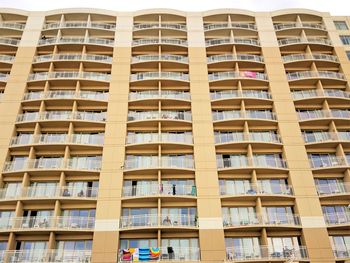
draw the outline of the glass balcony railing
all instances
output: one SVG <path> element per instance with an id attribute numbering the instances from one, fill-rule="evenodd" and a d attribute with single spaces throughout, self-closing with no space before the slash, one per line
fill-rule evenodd
<path id="1" fill-rule="evenodd" d="M 242 187 L 237 187 L 237 188 L 231 185 L 220 185 L 220 194 L 223 195 L 235 196 L 248 195 L 282 195 L 291 196 L 294 194 L 292 186 L 284 184 L 271 183 L 267 186 L 263 184 L 257 183 L 259 184 L 249 183 L 249 185 L 245 185 Z"/>
<path id="2" fill-rule="evenodd" d="M 194 185 L 182 185 L 178 184 L 174 185 L 170 184 L 164 184 L 152 183 L 152 184 L 136 186 L 124 186 L 123 188 L 123 192 L 122 196 L 125 197 L 135 197 L 152 196 L 156 195 L 183 196 L 196 196 L 196 186 Z"/>
<path id="3" fill-rule="evenodd" d="M 219 45 L 232 44 L 238 44 L 249 45 L 260 46 L 260 44 L 259 40 L 251 38 L 221 38 L 219 39 L 210 39 L 205 41 L 207 47 L 215 46 Z"/>
<path id="4" fill-rule="evenodd" d="M 0 73 L 0 81 L 5 82 L 7 81 L 9 74 Z"/>
<path id="5" fill-rule="evenodd" d="M 11 38 L 0 37 L 0 45 L 9 45 L 16 46 L 18 45 L 20 41 L 19 39 Z"/>
<path id="6" fill-rule="evenodd" d="M 276 120 L 276 117 L 274 112 L 270 111 L 260 111 L 248 110 L 244 111 L 236 110 L 228 110 L 224 111 L 216 111 L 212 112 L 213 121 L 222 121 L 234 119 L 242 119 L 246 118 L 257 119 L 272 120 Z"/>
<path id="7" fill-rule="evenodd" d="M 332 45 L 332 43 L 329 39 L 317 37 L 312 37 L 304 38 L 296 37 L 292 37 L 290 38 L 286 38 L 278 40 L 279 47 L 280 46 L 282 46 L 296 44 L 304 44 L 302 43 L 309 44 L 313 44 L 328 45 Z"/>
<path id="8" fill-rule="evenodd" d="M 99 134 L 95 135 L 96 134 L 74 134 L 70 135 L 64 134 L 42 134 L 40 135 L 35 135 L 21 136 L 13 137 L 11 140 L 10 145 L 13 146 L 23 145 L 36 144 L 80 144 L 103 145 L 104 140 L 104 136 Z"/>
<path id="9" fill-rule="evenodd" d="M 322 60 L 327 61 L 338 62 L 338 60 L 337 56 L 319 53 L 306 54 L 302 53 L 304 54 L 295 54 L 282 56 L 282 58 L 285 63 L 297 61 L 310 60 Z"/>
<path id="10" fill-rule="evenodd" d="M 350 141 L 350 131 L 338 131 L 338 136 L 340 140 L 346 141 Z"/>
<path id="11" fill-rule="evenodd" d="M 322 97 L 323 95 L 322 91 L 320 90 L 315 89 L 312 89 L 308 90 L 304 90 L 292 91 L 292 95 L 294 100 L 304 99 L 311 98 Z"/>
<path id="12" fill-rule="evenodd" d="M 168 54 L 163 54 L 161 55 L 145 55 L 133 56 L 131 62 L 133 63 L 137 63 L 151 61 L 167 61 L 184 63 L 188 63 L 188 58 L 187 56 Z"/>
<path id="13" fill-rule="evenodd" d="M 194 169 L 194 162 L 193 158 L 188 157 L 172 156 L 161 156 L 160 158 L 157 156 L 141 156 L 141 157 L 130 159 L 132 158 L 128 159 L 125 160 L 124 169 L 128 170 L 135 169 L 147 169 L 168 168 L 191 169 Z"/>
<path id="14" fill-rule="evenodd" d="M 0 28 L 6 28 L 10 29 L 23 30 L 25 26 L 26 25 L 21 23 L 15 22 L 8 22 L 4 21 L 6 22 L 0 22 Z"/>
<path id="15" fill-rule="evenodd" d="M 185 24 L 173 23 L 142 23 L 138 24 L 135 24 L 134 27 L 134 31 L 136 31 L 148 29 L 168 29 L 177 30 L 186 31 L 187 29 Z"/>
<path id="16" fill-rule="evenodd" d="M 136 111 L 129 111 L 128 116 L 128 121 L 132 121 L 151 120 L 177 120 L 190 121 L 192 120 L 191 113 L 190 111 L 144 111 L 140 112 Z"/>
<path id="17" fill-rule="evenodd" d="M 244 29 L 257 30 L 257 28 L 255 24 L 253 23 L 242 23 L 233 22 L 229 23 L 216 23 L 208 24 L 204 25 L 204 31 L 207 31 L 219 29 L 231 28 Z"/>
<path id="18" fill-rule="evenodd" d="M 331 118 L 350 118 L 350 111 L 346 110 L 343 110 L 333 109 L 331 110 L 312 110 L 298 111 L 299 120 L 310 120 L 314 119 Z"/>
<path id="19" fill-rule="evenodd" d="M 48 263 L 67 262 L 79 262 L 90 263 L 91 259 L 92 251 L 90 250 L 70 250 L 64 249 L 60 250 L 56 249 L 44 249 L 46 250 L 38 249 L 32 249 L 30 250 L 4 250 L 0 251 L 0 257 L 3 261 L 0 262 L 22 262 L 31 263 L 44 262 Z"/>
<path id="20" fill-rule="evenodd" d="M 172 80 L 189 81 L 189 75 L 185 73 L 169 72 L 145 72 L 143 73 L 139 73 L 131 74 L 130 79 L 130 81 L 135 81 L 150 80 L 167 79 Z"/>
<path id="21" fill-rule="evenodd" d="M 159 227 L 163 226 L 168 227 L 197 227 L 197 223 L 195 217 L 196 216 L 180 215 L 172 214 L 167 217 L 163 216 L 159 216 L 156 214 L 144 214 L 142 215 L 122 216 L 120 219 L 120 229 L 125 229 L 145 227 Z"/>
<path id="22" fill-rule="evenodd" d="M 66 163 L 66 169 L 79 170 L 93 171 L 97 171 L 101 170 L 102 162 L 101 160 L 95 159 L 91 159 L 81 158 L 83 159 L 77 158 L 70 158 L 72 159 L 68 159 Z"/>
<path id="23" fill-rule="evenodd" d="M 8 55 L 0 55 L 0 62 L 8 63 L 12 63 L 14 61 L 15 57 L 16 56 Z"/>
<path id="24" fill-rule="evenodd" d="M 296 28 L 298 27 L 309 28 L 315 29 L 326 30 L 324 26 L 325 25 L 323 25 L 319 23 L 302 23 L 291 22 L 287 23 L 282 23 L 274 24 L 275 31 L 276 30 L 280 30 Z"/>
<path id="25" fill-rule="evenodd" d="M 46 72 L 34 73 L 29 75 L 28 81 L 39 81 L 53 79 L 84 79 L 98 81 L 110 81 L 110 74 L 93 72 L 87 72 L 69 71 L 65 71 L 59 72 Z"/>
<path id="26" fill-rule="evenodd" d="M 333 195 L 340 195 L 349 194 L 350 192 L 350 183 L 347 183 L 339 182 L 337 183 L 320 184 L 316 184 L 318 195 L 322 196 Z"/>
<path id="27" fill-rule="evenodd" d="M 335 226 L 339 225 L 350 224 L 350 212 L 348 211 L 344 212 L 328 213 L 325 213 L 323 214 L 326 224 L 330 226 Z"/>
<path id="28" fill-rule="evenodd" d="M 39 46 L 46 45 L 65 44 L 93 44 L 98 45 L 113 46 L 114 44 L 114 40 L 110 39 L 98 38 L 87 37 L 89 38 L 81 37 L 63 37 L 59 38 L 53 37 L 54 38 L 50 38 L 40 39 L 38 44 Z"/>
<path id="29" fill-rule="evenodd" d="M 346 164 L 345 158 L 331 155 L 327 155 L 329 156 L 311 157 L 309 157 L 309 161 L 312 168 L 314 169 L 325 168 L 329 168 L 336 167 L 345 166 Z"/>
<path id="30" fill-rule="evenodd" d="M 215 143 L 219 144 L 223 143 L 238 142 L 245 142 L 249 141 L 254 142 L 278 143 L 281 143 L 280 136 L 277 134 L 273 132 L 252 132 L 248 133 L 240 132 L 216 132 L 215 135 Z"/>
<path id="31" fill-rule="evenodd" d="M 239 54 L 235 55 L 229 54 L 225 54 L 221 55 L 217 55 L 209 56 L 207 59 L 208 64 L 213 63 L 228 61 L 247 61 L 263 63 L 264 61 L 263 57 L 262 56 L 247 54 Z"/>
<path id="32" fill-rule="evenodd" d="M 342 80 L 346 81 L 345 76 L 343 73 L 334 72 L 330 71 L 299 71 L 301 72 L 296 72 L 288 73 L 287 75 L 287 79 L 290 81 L 298 80 L 302 79 L 313 78 L 329 78 Z"/>
<path id="33" fill-rule="evenodd" d="M 188 43 L 187 44 L 187 40 L 172 38 L 142 38 L 144 39 L 139 39 L 133 40 L 132 45 L 133 47 L 137 46 L 148 45 L 154 45 L 158 44 L 171 45 L 183 46 L 187 47 Z"/>
<path id="34" fill-rule="evenodd" d="M 44 25 L 43 30 L 57 29 L 60 28 L 90 28 L 99 29 L 114 30 L 116 26 L 115 24 L 99 22 L 75 21 L 64 21 L 66 22 L 61 22 L 47 23 Z"/>
<path id="35" fill-rule="evenodd" d="M 259 157 L 261 156 L 249 158 L 243 155 L 239 155 L 237 158 L 237 156 L 229 157 L 220 157 L 222 156 L 217 157 L 217 166 L 219 169 L 232 168 L 249 167 L 254 168 L 252 167 L 269 168 L 287 168 L 287 164 L 286 161 L 281 158 L 277 157 Z"/>
<path id="36" fill-rule="evenodd" d="M 349 91 L 345 91 L 338 89 L 325 89 L 323 90 L 325 95 L 325 96 L 341 98 L 346 98 L 350 99 L 350 93 Z"/>
<path id="37" fill-rule="evenodd" d="M 43 91 L 25 93 L 23 99 L 25 101 L 31 100 L 48 99 L 52 98 L 53 99 L 83 99 L 98 100 L 107 101 L 109 93 L 107 92 L 84 91 L 80 91 L 78 92 L 71 90 L 54 90 L 56 91 L 41 92 Z"/>
<path id="38" fill-rule="evenodd" d="M 294 260 L 303 260 L 308 259 L 308 255 L 307 248 L 303 246 L 298 246 L 292 247 L 290 246 L 286 247 L 280 246 L 276 247 L 268 246 L 248 246 L 246 247 L 240 247 L 226 248 L 226 254 L 227 260 L 234 262 L 239 261 L 275 260 L 288 260 L 291 258 Z"/>
<path id="39" fill-rule="evenodd" d="M 54 54 L 35 56 L 34 59 L 34 63 L 48 62 L 53 61 L 88 61 L 97 62 L 112 63 L 112 58 L 113 57 L 104 55 L 84 54 L 77 53 L 75 54 L 70 53 L 64 54 L 58 54 L 52 55 Z"/>
<path id="40" fill-rule="evenodd" d="M 234 71 L 230 72 L 216 72 L 208 74 L 208 78 L 210 82 L 213 81 L 225 80 L 229 79 L 244 78 L 262 80 L 267 80 L 267 74 L 263 73 L 248 71 L 242 71 L 240 72 Z"/>
<path id="41" fill-rule="evenodd" d="M 167 90 L 149 90 L 145 91 L 140 91 L 130 92 L 129 95 L 129 100 L 134 100 L 155 99 L 160 99 L 162 98 L 169 99 L 190 100 L 191 96 L 190 97 L 190 92 L 185 91 Z"/>
<path id="42" fill-rule="evenodd" d="M 71 120 L 78 120 L 87 121 L 104 122 L 106 119 L 106 112 L 89 112 L 77 111 L 73 112 L 69 111 L 49 111 L 45 112 L 30 112 L 22 114 L 19 114 L 17 117 L 16 122 L 29 122 L 38 121 L 61 120 L 66 121 Z"/>
<path id="43" fill-rule="evenodd" d="M 300 218 L 298 215 L 285 213 L 277 214 L 266 214 L 248 213 L 241 217 L 237 216 L 235 217 L 227 216 L 223 216 L 223 226 L 226 227 L 244 226 L 255 225 L 289 225 L 300 226 L 301 224 Z"/>
<path id="44" fill-rule="evenodd" d="M 222 90 L 218 91 L 213 91 L 210 93 L 211 99 L 212 100 L 224 99 L 239 98 L 251 98 L 266 99 L 270 99 L 272 98 L 271 94 L 267 91 L 261 90 Z"/>
<path id="45" fill-rule="evenodd" d="M 315 143 L 322 142 L 337 141 L 338 139 L 337 133 L 333 132 L 317 131 L 315 132 L 307 132 L 303 133 L 303 135 L 305 143 Z"/>
<path id="46" fill-rule="evenodd" d="M 333 248 L 333 254 L 335 258 L 340 259 L 346 259 L 350 258 L 350 249 L 348 249 L 344 247 L 342 248 Z"/>
<path id="47" fill-rule="evenodd" d="M 165 143 L 169 142 L 170 143 L 177 143 L 192 144 L 193 140 L 192 133 L 167 133 L 163 132 L 165 133 L 129 133 L 127 136 L 126 143 L 129 144 L 158 143 L 162 142 Z"/>

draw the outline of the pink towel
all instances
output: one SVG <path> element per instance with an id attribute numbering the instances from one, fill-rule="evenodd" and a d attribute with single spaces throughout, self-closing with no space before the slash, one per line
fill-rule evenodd
<path id="1" fill-rule="evenodd" d="M 256 78 L 257 73 L 256 72 L 248 71 L 244 71 L 243 73 L 245 77 L 252 78 Z"/>

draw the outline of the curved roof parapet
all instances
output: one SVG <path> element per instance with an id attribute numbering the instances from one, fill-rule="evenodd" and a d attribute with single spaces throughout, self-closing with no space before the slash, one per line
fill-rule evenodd
<path id="1" fill-rule="evenodd" d="M 329 14 L 326 12 L 322 12 L 314 10 L 309 9 L 297 8 L 291 8 L 287 9 L 282 9 L 270 12 L 272 17 L 284 15 L 297 14 L 314 15 L 312 16 L 322 17 L 326 14 Z"/>

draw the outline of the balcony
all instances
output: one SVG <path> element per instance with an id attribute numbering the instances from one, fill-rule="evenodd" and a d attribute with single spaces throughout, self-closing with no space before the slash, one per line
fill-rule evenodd
<path id="1" fill-rule="evenodd" d="M 294 81 L 304 79 L 314 78 L 318 78 L 337 79 L 342 81 L 346 81 L 345 75 L 342 73 L 335 72 L 329 71 L 299 71 L 301 72 L 296 72 L 288 73 L 287 76 L 288 81 Z"/>
<path id="2" fill-rule="evenodd" d="M 235 79 L 251 79 L 267 81 L 267 74 L 263 73 L 248 71 L 242 71 L 240 72 L 235 71 L 231 72 L 216 72 L 209 74 L 208 75 L 209 82 L 226 80 Z"/>
<path id="3" fill-rule="evenodd" d="M 12 137 L 10 144 L 12 146 L 16 146 L 36 144 L 41 144 L 45 145 L 50 144 L 73 144 L 96 145 L 103 145 L 104 141 L 104 136 L 99 134 L 95 135 L 91 134 L 74 134 L 70 135 L 66 134 L 43 134 L 41 135 L 31 135 L 23 137 L 24 136 Z"/>
<path id="4" fill-rule="evenodd" d="M 209 47 L 221 45 L 231 45 L 229 44 L 235 45 L 233 44 L 242 45 L 247 45 L 260 46 L 260 44 L 259 40 L 251 38 L 221 38 L 219 39 L 210 39 L 205 41 L 206 45 L 206 47 Z"/>
<path id="5" fill-rule="evenodd" d="M 132 45 L 133 47 L 147 45 L 158 45 L 156 44 L 165 45 L 169 45 L 182 46 L 187 47 L 188 43 L 187 44 L 187 40 L 172 38 L 146 38 L 142 39 L 137 39 L 132 41 Z"/>
<path id="6" fill-rule="evenodd" d="M 122 196 L 125 197 L 135 197 L 156 196 L 162 196 L 191 197 L 195 197 L 196 195 L 196 186 L 194 185 L 175 185 L 175 187 L 171 184 L 163 184 L 153 183 L 148 185 L 132 186 L 124 186 L 123 188 L 123 192 Z"/>
<path id="7" fill-rule="evenodd" d="M 301 226 L 300 216 L 293 214 L 263 214 L 249 213 L 241 218 L 238 216 L 233 218 L 229 216 L 223 216 L 223 226 L 226 227 L 253 226 L 261 225 L 276 226 Z"/>
<path id="8" fill-rule="evenodd" d="M 188 227 L 198 227 L 195 217 L 196 216 L 180 215 L 173 214 L 168 217 L 163 216 L 159 216 L 156 214 L 142 214 L 144 215 L 124 216 L 120 217 L 120 229 L 144 228 L 171 227 L 179 228 Z"/>
<path id="9" fill-rule="evenodd" d="M 103 81 L 107 82 L 110 81 L 110 74 L 93 72 L 87 72 L 67 71 L 61 71 L 56 72 L 46 72 L 34 73 L 29 75 L 28 81 L 43 81 L 55 79 L 81 79 L 97 81 Z"/>
<path id="10" fill-rule="evenodd" d="M 112 46 L 114 45 L 114 40 L 101 38 L 96 38 L 86 37 L 88 38 L 82 37 L 64 37 L 58 38 L 54 37 L 52 38 L 40 39 L 38 45 L 41 46 L 48 45 L 67 44 L 80 44 L 84 45 L 89 44 L 95 45 Z"/>
<path id="11" fill-rule="evenodd" d="M 274 27 L 276 31 L 284 30 L 288 29 L 299 28 L 305 28 L 322 30 L 326 30 L 325 26 L 319 23 L 301 23 L 292 22 L 288 23 L 282 23 L 274 24 Z"/>
<path id="12" fill-rule="evenodd" d="M 324 196 L 324 197 L 328 196 L 339 195 L 345 195 L 350 194 L 350 183 L 346 183 L 340 182 L 338 183 L 320 184 L 316 184 L 317 191 L 319 196 Z"/>
<path id="13" fill-rule="evenodd" d="M 307 248 L 303 246 L 287 247 L 283 248 L 282 246 L 277 248 L 267 246 L 263 246 L 253 247 L 247 246 L 249 247 L 242 247 L 226 248 L 226 255 L 228 261 L 237 262 L 243 262 L 247 261 L 249 262 L 263 260 L 272 260 L 274 261 L 279 260 L 283 261 L 291 259 L 296 260 L 304 260 L 308 259 Z"/>
<path id="14" fill-rule="evenodd" d="M 19 30 L 23 30 L 25 26 L 26 25 L 21 23 L 15 22 L 0 22 L 0 28 L 12 29 Z"/>
<path id="15" fill-rule="evenodd" d="M 338 136 L 340 140 L 345 141 L 350 141 L 350 131 L 338 131 Z"/>
<path id="16" fill-rule="evenodd" d="M 187 29 L 186 25 L 185 24 L 173 23 L 141 23 L 139 24 L 135 24 L 133 28 L 134 31 L 137 31 L 151 29 L 166 29 L 175 30 L 186 31 Z"/>
<path id="17" fill-rule="evenodd" d="M 246 110 L 248 111 L 232 110 L 226 110 L 224 111 L 216 111 L 212 112 L 213 121 L 222 121 L 238 119 L 243 119 L 247 118 L 254 119 L 271 120 L 275 121 L 276 120 L 276 116 L 274 112 L 270 111 L 258 111 L 250 110 L 252 111 Z"/>
<path id="18" fill-rule="evenodd" d="M 333 250 L 333 254 L 336 259 L 349 259 L 350 257 L 350 249 L 342 248 L 334 248 Z"/>
<path id="19" fill-rule="evenodd" d="M 90 250 L 67 250 L 47 249 L 43 250 L 37 249 L 33 250 L 6 250 L 0 251 L 0 258 L 4 260 L 1 262 L 20 262 L 31 263 L 44 262 L 48 263 L 67 262 L 79 262 L 90 263 L 91 259 L 92 251 Z"/>
<path id="20" fill-rule="evenodd" d="M 263 63 L 264 61 L 264 60 L 262 56 L 247 54 L 239 54 L 235 55 L 229 54 L 224 54 L 222 55 L 216 55 L 210 56 L 207 58 L 207 62 L 208 64 L 231 61 L 247 61 L 252 62 Z"/>
<path id="21" fill-rule="evenodd" d="M 5 45 L 18 46 L 18 45 L 20 41 L 19 39 L 11 38 L 0 37 L 0 45 Z"/>
<path id="22" fill-rule="evenodd" d="M 134 121 L 153 120 L 174 120 L 179 121 L 177 120 L 184 121 L 190 121 L 192 120 L 191 113 L 190 111 L 167 111 L 161 110 L 163 111 L 144 111 L 140 112 L 136 111 L 129 111 L 128 116 L 128 121 Z"/>
<path id="23" fill-rule="evenodd" d="M 17 117 L 16 122 L 21 123 L 25 122 L 48 121 L 78 121 L 101 122 L 105 122 L 106 118 L 106 112 L 89 112 L 77 111 L 73 112 L 69 111 L 48 111 L 44 112 L 30 112 L 22 114 L 19 114 Z"/>
<path id="24" fill-rule="evenodd" d="M 23 99 L 23 101 L 37 100 L 46 99 L 81 99 L 96 100 L 107 101 L 109 93 L 107 92 L 82 91 L 77 92 L 72 90 L 54 90 L 56 91 L 38 92 L 33 92 L 25 93 Z"/>
<path id="25" fill-rule="evenodd" d="M 41 63 L 55 61 L 84 61 L 95 62 L 108 63 L 112 63 L 112 57 L 110 56 L 103 55 L 83 54 L 77 53 L 75 54 L 69 53 L 65 54 L 58 54 L 52 55 L 54 54 L 36 56 L 35 55 L 33 63 Z"/>
<path id="26" fill-rule="evenodd" d="M 281 158 L 277 157 L 267 158 L 269 157 L 253 157 L 249 158 L 243 155 L 237 155 L 239 156 L 234 156 L 227 158 L 228 157 L 223 157 L 221 156 L 217 157 L 217 165 L 218 169 L 229 169 L 254 168 L 260 168 L 285 169 L 287 168 L 287 164 L 285 160 Z"/>
<path id="27" fill-rule="evenodd" d="M 264 186 L 265 185 L 259 183 L 257 184 L 249 183 L 248 187 L 242 187 L 238 189 L 234 188 L 235 187 L 230 187 L 227 185 L 220 185 L 220 192 L 222 196 L 240 196 L 249 195 L 247 196 L 256 195 L 278 195 L 293 196 L 293 189 L 290 185 L 282 184 L 271 184 L 270 187 Z"/>
<path id="28" fill-rule="evenodd" d="M 166 99 L 185 100 L 189 100 L 191 99 L 190 92 L 185 91 L 167 90 L 149 90 L 147 91 L 140 91 L 130 92 L 129 95 L 129 100 L 132 101 L 136 100 L 155 99 Z"/>
<path id="29" fill-rule="evenodd" d="M 254 142 L 273 143 L 281 143 L 281 141 L 279 135 L 273 132 L 252 132 L 248 133 L 240 132 L 216 132 L 215 135 L 215 143 L 217 144 L 221 144 L 239 142 Z"/>
<path id="30" fill-rule="evenodd" d="M 43 30 L 48 30 L 62 28 L 89 28 L 98 29 L 111 30 L 115 30 L 116 25 L 114 24 L 99 22 L 76 21 L 64 21 L 66 22 L 61 22 L 47 23 L 43 26 Z"/>
<path id="31" fill-rule="evenodd" d="M 321 155 L 320 157 L 309 157 L 309 161 L 312 169 L 330 168 L 334 168 L 339 167 L 346 166 L 346 162 L 344 158 L 342 157 L 335 156 L 329 155 L 325 156 Z"/>
<path id="32" fill-rule="evenodd" d="M 131 74 L 130 79 L 131 82 L 149 80 L 166 80 L 185 81 L 189 81 L 189 74 L 184 73 L 170 72 L 146 72 L 142 73 L 139 73 Z"/>
<path id="33" fill-rule="evenodd" d="M 317 37 L 313 37 L 303 38 L 297 37 L 293 37 L 291 38 L 286 38 L 278 40 L 279 47 L 280 46 L 292 45 L 299 44 L 311 44 L 326 45 L 331 46 L 332 44 L 332 43 L 329 39 Z"/>
<path id="34" fill-rule="evenodd" d="M 350 117 L 350 111 L 346 110 L 339 110 L 333 109 L 331 110 L 314 110 L 298 111 L 299 120 L 301 121 L 318 119 L 331 118 L 340 118 L 349 119 Z"/>
<path id="35" fill-rule="evenodd" d="M 301 61 L 308 60 L 327 61 L 338 63 L 339 61 L 337 56 L 324 54 L 320 53 L 314 53 L 310 54 L 295 54 L 282 56 L 282 59 L 284 63 L 296 62 Z"/>
<path id="36" fill-rule="evenodd" d="M 181 169 L 194 169 L 194 162 L 193 158 L 180 156 L 160 156 L 162 157 L 147 155 L 149 156 L 141 156 L 137 158 L 134 158 L 126 159 L 124 165 L 124 170 L 143 169 L 160 169 L 164 168 Z"/>
<path id="37" fill-rule="evenodd" d="M 193 140 L 192 133 L 169 133 L 164 132 L 160 133 L 130 133 L 127 135 L 126 144 L 139 144 L 158 143 L 165 143 L 186 144 L 192 144 Z"/>
<path id="38" fill-rule="evenodd" d="M 11 63 L 15 60 L 15 56 L 9 55 L 0 55 L 0 62 L 7 63 Z"/>
<path id="39" fill-rule="evenodd" d="M 338 139 L 337 133 L 333 132 L 326 132 L 320 131 L 322 132 L 304 132 L 303 135 L 305 143 L 319 143 L 326 142 L 337 141 Z"/>
<path id="40" fill-rule="evenodd" d="M 0 81 L 2 82 L 6 82 L 8 80 L 9 74 L 0 73 Z"/>
<path id="41" fill-rule="evenodd" d="M 229 99 L 238 98 L 249 98 L 266 99 L 270 99 L 272 98 L 271 94 L 267 91 L 261 90 L 221 90 L 219 91 L 212 91 L 210 94 L 211 100 Z"/>
<path id="42" fill-rule="evenodd" d="M 167 54 L 163 54 L 161 55 L 145 55 L 133 56 L 131 62 L 133 64 L 145 62 L 155 62 L 159 61 L 164 62 L 169 62 L 186 63 L 187 65 L 188 61 L 188 57 L 187 56 L 177 55 Z"/>
<path id="43" fill-rule="evenodd" d="M 240 23 L 233 22 L 229 23 L 216 23 L 208 24 L 204 25 L 204 31 L 216 30 L 223 29 L 244 29 L 253 30 L 257 30 L 257 28 L 255 24 L 253 23 Z"/>
<path id="44" fill-rule="evenodd" d="M 328 226 L 340 226 L 350 224 L 350 212 L 346 211 L 347 212 L 329 213 L 325 213 L 323 214 L 325 221 Z"/>

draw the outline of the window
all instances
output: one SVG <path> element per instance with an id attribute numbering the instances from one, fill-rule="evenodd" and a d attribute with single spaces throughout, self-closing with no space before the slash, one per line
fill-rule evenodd
<path id="1" fill-rule="evenodd" d="M 57 248 L 60 250 L 66 250 L 70 251 L 79 250 L 91 250 L 92 248 L 92 240 L 76 240 L 72 241 L 68 240 L 70 241 L 58 241 Z"/>
<path id="2" fill-rule="evenodd" d="M 187 207 L 185 208 L 162 208 L 162 212 L 161 210 L 162 216 L 161 221 L 163 225 L 179 225 L 190 226 L 194 226 L 197 224 L 196 220 L 196 208 L 192 207 L 188 208 Z"/>
<path id="3" fill-rule="evenodd" d="M 348 30 L 348 27 L 345 21 L 334 21 L 335 26 L 337 30 Z"/>
<path id="4" fill-rule="evenodd" d="M 343 258 L 347 257 L 349 256 L 348 252 L 350 249 L 350 236 L 332 236 L 334 237 L 330 237 L 330 238 L 332 241 L 334 253 L 335 253 L 336 257 Z"/>
<path id="5" fill-rule="evenodd" d="M 136 248 L 156 247 L 157 247 L 157 239 L 121 239 L 120 242 L 120 247 L 121 249 Z"/>
<path id="6" fill-rule="evenodd" d="M 282 194 L 291 194 L 292 192 L 290 188 L 288 187 L 288 183 L 286 179 L 266 179 L 262 180 L 258 180 L 258 184 L 259 190 L 263 193 Z"/>
<path id="7" fill-rule="evenodd" d="M 291 250 L 295 249 L 298 250 L 299 246 L 299 241 L 298 237 L 269 237 L 268 239 L 269 253 L 274 257 L 288 256 Z M 304 256 L 302 252 L 301 254 L 302 258 Z"/>
<path id="8" fill-rule="evenodd" d="M 143 226 L 156 225 L 157 219 L 157 208 L 123 208 L 122 211 L 121 227 L 134 226 Z"/>
<path id="9" fill-rule="evenodd" d="M 6 250 L 7 248 L 7 241 L 0 241 L 0 251 Z"/>
<path id="10" fill-rule="evenodd" d="M 343 44 L 346 45 L 350 45 L 350 35 L 341 35 L 340 38 Z"/>
<path id="11" fill-rule="evenodd" d="M 2 229 L 6 229 L 11 227 L 12 225 L 12 218 L 14 217 L 15 213 L 14 211 L 0 211 L 0 228 Z"/>
<path id="12" fill-rule="evenodd" d="M 260 258 L 261 254 L 260 246 L 258 237 L 246 237 L 242 238 L 238 237 L 236 238 L 225 238 L 225 242 L 227 255 L 228 259 L 232 260 L 233 259 Z"/>
<path id="13" fill-rule="evenodd" d="M 169 259 L 182 260 L 198 260 L 199 258 L 199 243 L 197 238 L 191 238 L 177 239 L 173 238 L 175 239 L 162 239 L 161 242 L 162 246 L 161 250 L 161 254 L 162 254 L 166 255 L 167 253 Z"/>
<path id="14" fill-rule="evenodd" d="M 323 214 L 325 219 L 328 224 L 343 224 L 348 222 L 347 208 L 346 206 L 338 205 L 336 206 L 322 206 L 322 208 Z"/>
<path id="15" fill-rule="evenodd" d="M 255 207 L 224 207 L 223 209 L 222 207 L 222 212 L 224 220 L 224 225 L 226 226 L 235 225 L 233 226 L 241 225 L 258 224 L 259 222 L 256 214 Z"/>
<path id="16" fill-rule="evenodd" d="M 275 207 L 263 207 L 264 215 L 264 221 L 270 224 L 294 224 L 299 223 L 294 218 L 293 214 L 293 210 L 292 207 L 286 206 L 288 207 L 277 207 L 273 206 Z"/>
<path id="17" fill-rule="evenodd" d="M 347 58 L 350 60 L 350 51 L 346 51 Z"/>
<path id="18" fill-rule="evenodd" d="M 330 194 L 344 193 L 346 191 L 345 186 L 343 180 L 337 179 L 333 179 L 329 178 L 331 179 L 316 179 L 315 181 L 317 188 L 318 193 L 319 195 Z"/>
<path id="19" fill-rule="evenodd" d="M 249 180 L 225 180 L 221 179 L 219 182 L 220 184 L 220 191 L 222 195 L 235 195 L 252 194 L 256 194 L 256 192 L 252 187 Z"/>

